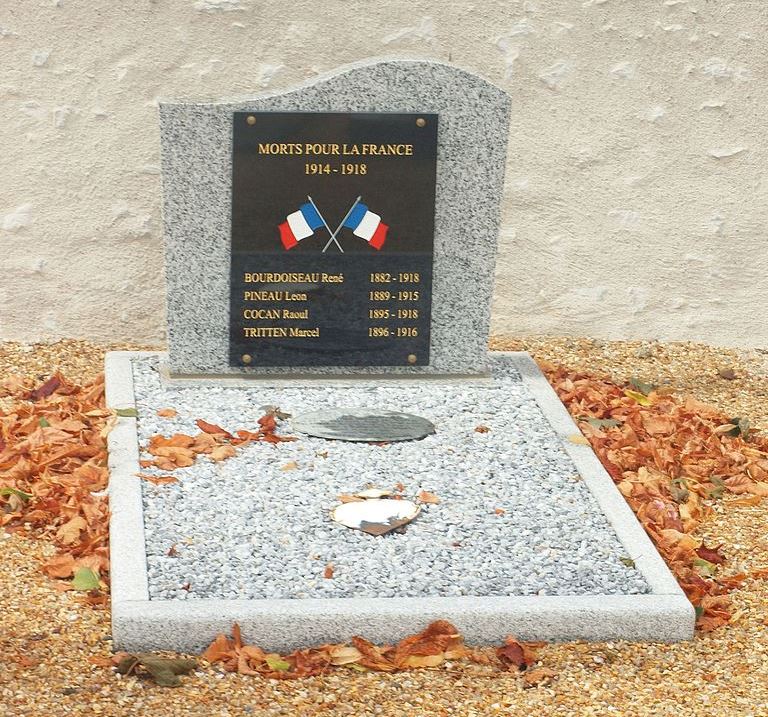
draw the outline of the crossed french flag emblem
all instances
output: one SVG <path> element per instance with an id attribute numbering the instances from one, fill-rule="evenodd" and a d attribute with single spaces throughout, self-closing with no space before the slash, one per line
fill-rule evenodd
<path id="1" fill-rule="evenodd" d="M 389 227 L 381 221 L 381 217 L 370 211 L 366 205 L 360 202 L 361 197 L 357 198 L 334 232 L 332 231 L 310 196 L 308 202 L 301 205 L 299 210 L 288 215 L 285 222 L 279 224 L 280 239 L 285 249 L 289 250 L 298 245 L 301 240 L 313 235 L 315 231 L 321 227 L 325 227 L 331 236 L 322 251 L 326 251 L 333 242 L 343 254 L 343 250 L 337 239 L 338 232 L 344 227 L 352 230 L 353 234 L 365 240 L 376 250 L 380 250 L 384 244 Z"/>

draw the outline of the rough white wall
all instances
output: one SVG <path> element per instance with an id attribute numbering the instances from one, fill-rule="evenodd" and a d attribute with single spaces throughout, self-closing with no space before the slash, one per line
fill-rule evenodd
<path id="1" fill-rule="evenodd" d="M 464 0 L 325 1 L 271 2 L 252 0 L 6 0 L 0 8 L 0 339 L 33 340 L 65 336 L 155 342 L 163 339 L 164 293 L 156 99 L 219 99 L 286 87 L 342 64 L 377 56 L 438 58 L 479 73 L 509 91 L 514 100 L 493 324 L 494 332 L 579 334 L 600 337 L 692 339 L 728 344 L 768 346 L 768 253 L 765 248 L 768 72 L 768 2 L 692 0 L 498 0 L 469 3 Z"/>

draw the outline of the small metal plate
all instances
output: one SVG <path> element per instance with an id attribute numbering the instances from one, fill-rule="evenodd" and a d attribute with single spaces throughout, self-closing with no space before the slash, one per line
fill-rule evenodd
<path id="1" fill-rule="evenodd" d="M 411 522 L 419 514 L 421 507 L 409 500 L 379 499 L 372 499 L 359 502 L 346 503 L 336 507 L 331 514 L 332 519 L 350 528 L 359 530 L 374 535 L 383 535 Z"/>
<path id="2" fill-rule="evenodd" d="M 394 442 L 421 439 L 436 432 L 435 427 L 429 420 L 411 414 L 392 411 L 364 408 L 340 408 L 311 412 L 295 417 L 292 421 L 293 428 L 297 431 L 321 438 L 354 442 Z"/>

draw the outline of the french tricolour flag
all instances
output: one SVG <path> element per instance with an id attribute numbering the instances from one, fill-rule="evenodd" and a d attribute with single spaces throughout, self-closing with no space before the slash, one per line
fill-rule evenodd
<path id="1" fill-rule="evenodd" d="M 344 222 L 344 226 L 352 230 L 353 234 L 366 240 L 373 247 L 378 250 L 382 247 L 385 241 L 389 226 L 381 222 L 380 216 L 369 211 L 366 205 L 358 203 Z"/>
<path id="2" fill-rule="evenodd" d="M 306 203 L 301 206 L 299 210 L 288 215 L 286 221 L 279 225 L 280 237 L 284 247 L 288 250 L 296 246 L 299 241 L 312 235 L 317 228 L 323 226 L 323 221 L 316 209 L 311 203 Z"/>

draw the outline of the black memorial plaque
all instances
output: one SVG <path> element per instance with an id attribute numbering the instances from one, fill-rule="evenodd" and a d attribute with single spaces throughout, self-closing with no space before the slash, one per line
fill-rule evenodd
<path id="1" fill-rule="evenodd" d="M 374 366 L 425 365 L 429 362 L 437 129 L 437 114 L 238 112 L 234 113 L 233 146 L 230 324 L 230 366 Z"/>

